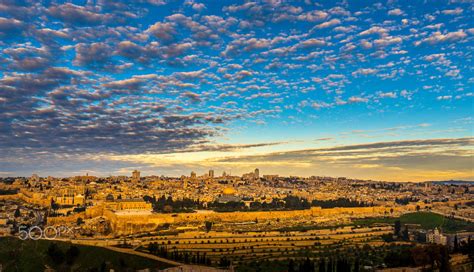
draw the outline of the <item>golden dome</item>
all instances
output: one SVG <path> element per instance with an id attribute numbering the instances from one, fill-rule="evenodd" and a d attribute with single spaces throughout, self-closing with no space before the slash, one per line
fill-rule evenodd
<path id="1" fill-rule="evenodd" d="M 231 187 L 228 187 L 224 189 L 223 192 L 224 195 L 233 195 L 237 192 L 236 191 L 235 189 Z"/>

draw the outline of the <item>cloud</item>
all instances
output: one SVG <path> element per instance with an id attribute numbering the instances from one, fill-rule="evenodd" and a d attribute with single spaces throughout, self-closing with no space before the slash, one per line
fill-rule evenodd
<path id="1" fill-rule="evenodd" d="M 372 48 L 373 44 L 373 43 L 366 40 L 360 40 L 360 45 L 361 43 L 362 48 L 367 49 L 368 49 Z"/>
<path id="2" fill-rule="evenodd" d="M 137 90 L 141 85 L 144 81 L 144 79 L 135 77 L 135 78 L 113 81 L 105 83 L 102 86 L 109 89 L 120 89 Z"/>
<path id="3" fill-rule="evenodd" d="M 51 64 L 51 60 L 49 58 L 39 57 L 30 57 L 32 58 L 28 58 L 18 59 L 12 66 L 13 69 L 28 71 L 31 71 L 45 68 Z"/>
<path id="4" fill-rule="evenodd" d="M 472 151 L 470 147 L 474 142 L 473 138 L 446 138 L 442 139 L 410 140 L 401 141 L 381 142 L 353 145 L 346 145 L 333 147 L 313 149 L 307 149 L 269 153 L 261 155 L 239 156 L 220 158 L 213 160 L 217 163 L 224 163 L 236 166 L 244 163 L 248 166 L 259 165 L 261 169 L 277 170 L 272 165 L 284 166 L 296 168 L 299 173 L 303 172 L 307 175 L 314 175 L 314 169 L 318 168 L 318 173 L 335 176 L 347 176 L 355 177 L 397 181 L 418 181 L 431 180 L 437 177 L 463 177 L 472 179 L 471 162 Z M 370 175 L 365 169 L 371 167 Z"/>
<path id="5" fill-rule="evenodd" d="M 182 72 L 178 72 L 174 74 L 177 78 L 184 79 L 191 79 L 202 78 L 204 74 L 204 70 L 202 68 L 201 70 L 195 71 Z"/>
<path id="6" fill-rule="evenodd" d="M 189 98 L 193 103 L 197 103 L 202 101 L 202 100 L 199 94 L 188 91 L 183 93 L 183 97 Z"/>
<path id="7" fill-rule="evenodd" d="M 443 14 L 448 15 L 459 15 L 463 13 L 463 9 L 458 7 L 454 9 L 444 10 L 442 12 Z"/>
<path id="8" fill-rule="evenodd" d="M 397 8 L 395 9 L 393 9 L 388 11 L 388 15 L 397 16 L 403 15 L 403 11 Z"/>
<path id="9" fill-rule="evenodd" d="M 436 60 L 443 59 L 445 56 L 446 55 L 442 53 L 440 54 L 431 54 L 424 57 L 422 58 L 425 60 L 431 62 Z"/>
<path id="10" fill-rule="evenodd" d="M 94 25 L 103 24 L 107 23 L 112 20 L 112 16 L 107 14 L 103 14 L 98 12 L 93 11 L 91 7 L 87 7 L 75 5 L 70 3 L 59 5 L 54 5 L 48 8 L 48 12 L 54 17 L 58 18 L 67 23 L 83 25 Z"/>
<path id="11" fill-rule="evenodd" d="M 341 24 L 341 21 L 338 19 L 332 19 L 328 21 L 317 25 L 315 27 L 316 29 L 320 29 L 324 28 L 333 27 L 333 26 Z"/>
<path id="12" fill-rule="evenodd" d="M 401 96 L 409 100 L 413 99 L 412 98 L 413 92 L 408 91 L 406 90 L 402 90 L 400 93 Z"/>
<path id="13" fill-rule="evenodd" d="M 397 94 L 394 92 L 384 92 L 386 93 L 381 92 L 377 95 L 381 98 L 397 98 Z"/>
<path id="14" fill-rule="evenodd" d="M 439 96 L 438 95 L 437 100 L 451 100 L 452 98 L 452 96 L 450 95 L 447 95 L 443 96 Z"/>
<path id="15" fill-rule="evenodd" d="M 302 41 L 296 45 L 296 48 L 305 48 L 320 47 L 326 45 L 326 43 L 324 40 L 313 38 L 310 39 Z"/>
<path id="16" fill-rule="evenodd" d="M 327 18 L 328 17 L 328 13 L 323 11 L 315 10 L 313 11 L 307 12 L 299 15 L 298 14 L 297 19 L 301 21 L 314 22 L 321 21 Z"/>
<path id="17" fill-rule="evenodd" d="M 370 28 L 359 33 L 359 36 L 363 36 L 376 34 L 380 36 L 384 36 L 388 34 L 389 31 L 385 28 L 377 26 L 374 26 Z"/>
<path id="18" fill-rule="evenodd" d="M 378 39 L 374 40 L 374 42 L 375 46 L 380 47 L 385 47 L 391 45 L 402 43 L 402 38 L 398 37 L 386 36 L 385 37 Z"/>
<path id="19" fill-rule="evenodd" d="M 170 41 L 174 39 L 177 34 L 174 24 L 170 23 L 156 22 L 156 23 L 150 26 L 146 31 L 147 32 L 162 40 L 166 41 Z"/>
<path id="20" fill-rule="evenodd" d="M 365 144 L 360 144 L 335 147 L 319 149 L 321 151 L 339 151 L 360 150 L 364 151 L 369 152 L 374 149 L 393 148 L 408 147 L 429 146 L 451 146 L 468 147 L 474 143 L 474 138 L 447 138 L 445 139 L 437 139 L 415 140 L 396 141 L 388 142 L 381 142 Z"/>
<path id="21" fill-rule="evenodd" d="M 206 8 L 205 4 L 202 3 L 198 3 L 194 1 L 187 1 L 186 0 L 185 5 L 186 5 L 190 6 L 193 9 L 199 12 L 205 9 L 206 9 Z"/>
<path id="22" fill-rule="evenodd" d="M 268 142 L 266 143 L 244 144 L 211 144 L 199 145 L 191 146 L 185 149 L 176 151 L 179 153 L 198 152 L 226 152 L 243 150 L 263 147 L 267 147 L 285 144 L 288 142 Z"/>
<path id="23" fill-rule="evenodd" d="M 367 103 L 368 101 L 368 99 L 366 98 L 355 96 L 353 96 L 348 99 L 348 101 L 351 103 Z"/>
<path id="24" fill-rule="evenodd" d="M 100 69 L 111 64 L 111 56 L 112 50 L 108 44 L 97 42 L 99 43 L 95 43 L 87 44 L 83 43 L 77 44 L 75 48 L 76 50 L 76 55 L 74 61 L 75 64 L 81 66 L 86 66 L 95 68 Z"/>
<path id="25" fill-rule="evenodd" d="M 0 17 L 0 37 L 11 37 L 11 36 L 22 32 L 26 27 L 26 25 L 21 21 L 14 19 L 10 18 L 6 18 Z"/>
<path id="26" fill-rule="evenodd" d="M 332 104 L 327 103 L 323 102 L 313 102 L 311 105 L 312 107 L 316 109 L 327 108 L 332 107 Z"/>
<path id="27" fill-rule="evenodd" d="M 316 141 L 331 141 L 336 139 L 329 137 L 324 137 L 326 138 L 320 138 L 314 140 Z"/>
<path id="28" fill-rule="evenodd" d="M 246 39 L 242 38 L 233 41 L 227 45 L 225 51 L 221 53 L 225 56 L 231 56 L 244 52 L 252 52 L 258 50 L 264 49 L 268 49 L 269 48 L 271 44 L 271 40 L 267 39 L 260 39 L 254 38 Z"/>
<path id="29" fill-rule="evenodd" d="M 359 76 L 363 75 L 364 76 L 376 74 L 378 71 L 377 69 L 369 68 L 360 68 L 353 72 L 352 71 L 352 75 L 356 77 Z"/>
<path id="30" fill-rule="evenodd" d="M 445 74 L 445 76 L 452 77 L 458 77 L 460 73 L 460 70 L 458 69 L 452 69 L 448 71 Z"/>
<path id="31" fill-rule="evenodd" d="M 422 119 L 428 105 L 434 112 L 457 108 L 464 115 L 473 93 L 468 90 L 473 80 L 469 73 L 469 54 L 474 31 L 467 23 L 471 10 L 467 3 L 438 4 L 430 13 L 419 4 L 399 3 L 389 8 L 364 2 L 355 10 L 342 3 L 325 4 L 279 1 L 247 1 L 240 3 L 217 2 L 210 6 L 204 1 L 188 0 L 181 3 L 159 0 L 138 0 L 134 5 L 121 1 L 73 2 L 26 1 L 3 1 L 0 5 L 0 151 L 5 155 L 3 161 L 19 158 L 15 164 L 28 163 L 28 157 L 44 155 L 47 167 L 67 155 L 85 157 L 114 155 L 124 156 L 148 153 L 168 153 L 196 146 L 212 146 L 218 139 L 227 138 L 238 145 L 238 135 L 253 126 L 287 128 L 290 138 L 295 137 L 294 126 L 318 126 L 324 118 L 338 126 L 344 121 L 364 125 L 385 114 L 414 111 L 421 112 L 413 121 Z M 447 118 L 439 119 L 439 126 L 451 127 Z M 104 166 L 127 168 L 122 164 L 104 162 Z M 437 101 L 438 97 L 452 96 L 449 100 Z M 2 166 L 16 168 L 12 163 L 4 162 Z M 294 170 L 306 164 L 296 161 Z M 430 50 L 418 50 L 421 45 L 428 46 Z M 446 132 L 432 132 L 441 137 Z M 89 163 L 76 163 L 90 168 Z"/>
<path id="32" fill-rule="evenodd" d="M 465 38 L 467 35 L 463 30 L 459 30 L 454 32 L 449 32 L 445 34 L 443 34 L 439 31 L 435 32 L 427 38 L 423 39 L 420 41 L 416 41 L 415 44 L 417 46 L 423 44 L 428 44 L 432 45 L 440 43 L 450 42 L 454 42 L 459 41 Z"/>
<path id="33" fill-rule="evenodd" d="M 147 60 L 146 59 L 144 55 L 147 53 L 144 48 L 131 41 L 121 41 L 117 46 L 116 51 L 117 49 L 117 54 L 131 59 L 143 60 Z"/>

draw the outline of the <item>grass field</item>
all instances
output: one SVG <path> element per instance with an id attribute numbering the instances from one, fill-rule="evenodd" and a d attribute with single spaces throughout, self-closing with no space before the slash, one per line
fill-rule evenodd
<path id="1" fill-rule="evenodd" d="M 447 218 L 441 215 L 429 212 L 416 212 L 402 215 L 398 218 L 390 217 L 386 217 L 370 218 L 353 220 L 355 225 L 368 226 L 375 224 L 394 224 L 395 221 L 399 219 L 402 224 L 419 224 L 424 229 L 434 229 L 435 227 L 442 228 L 443 231 L 450 233 L 460 231 L 474 231 L 474 224 L 471 224 L 468 222 L 456 219 Z"/>
<path id="2" fill-rule="evenodd" d="M 23 241 L 12 237 L 2 237 L 0 240 L 0 262 L 3 266 L 3 271 L 43 271 L 47 265 L 56 269 L 56 271 L 100 271 L 105 265 L 108 271 L 113 268 L 117 271 L 134 271 L 138 269 L 151 268 L 157 268 L 162 269 L 170 266 L 169 265 L 142 257 L 117 252 L 103 248 L 90 246 L 75 245 L 79 248 L 79 254 L 71 265 L 67 265 L 66 262 L 59 265 L 54 264 L 47 253 L 48 248 L 51 243 L 56 243 L 59 249 L 65 252 L 69 248 L 71 244 L 57 241 L 41 240 L 36 241 L 32 240 Z"/>

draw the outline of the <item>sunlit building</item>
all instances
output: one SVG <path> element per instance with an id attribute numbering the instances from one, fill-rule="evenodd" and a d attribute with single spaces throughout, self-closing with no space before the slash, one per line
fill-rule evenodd
<path id="1" fill-rule="evenodd" d="M 209 170 L 209 178 L 214 178 L 214 170 L 210 169 L 212 170 Z"/>
<path id="2" fill-rule="evenodd" d="M 132 173 L 132 181 L 135 182 L 139 182 L 140 180 L 140 171 L 136 170 L 135 169 Z"/>

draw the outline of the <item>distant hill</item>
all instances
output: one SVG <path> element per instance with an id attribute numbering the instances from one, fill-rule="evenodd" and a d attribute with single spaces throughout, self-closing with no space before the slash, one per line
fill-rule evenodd
<path id="1" fill-rule="evenodd" d="M 438 184 L 451 185 L 449 184 L 457 185 L 461 185 L 465 184 L 474 185 L 474 181 L 456 180 L 449 180 L 445 181 L 426 181 L 428 182 Z"/>

